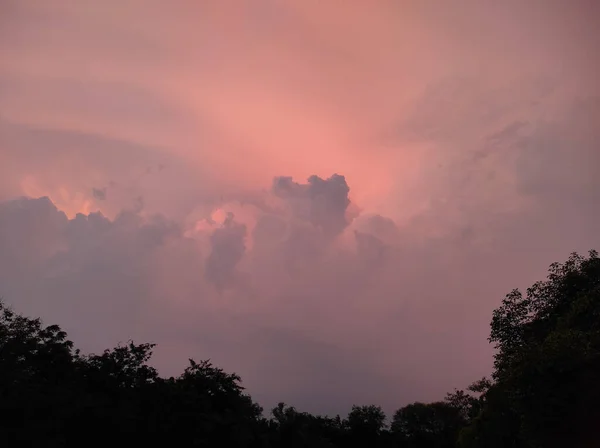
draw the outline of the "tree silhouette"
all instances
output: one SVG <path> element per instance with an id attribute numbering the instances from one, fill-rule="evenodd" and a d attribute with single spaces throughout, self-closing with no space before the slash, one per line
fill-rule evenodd
<path id="1" fill-rule="evenodd" d="M 71 387 L 75 381 L 76 371 L 73 361 L 76 356 L 72 342 L 67 339 L 67 335 L 56 325 L 44 327 L 39 319 L 31 319 L 17 314 L 0 301 L 0 420 L 2 424 L 2 439 L 20 441 L 24 446 L 34 442 L 38 434 L 45 435 L 48 446 L 60 446 L 64 441 L 65 423 L 76 409 L 67 405 L 74 393 Z"/>
<path id="2" fill-rule="evenodd" d="M 393 417 L 391 428 L 394 435 L 408 447 L 419 447 L 424 446 L 440 448 L 453 447 L 456 442 L 458 434 L 466 422 L 462 407 L 454 406 L 447 402 L 435 402 L 430 404 L 417 403 L 410 404 L 396 411 Z"/>
<path id="3" fill-rule="evenodd" d="M 464 436 L 464 446 L 493 446 L 482 442 L 492 438 L 491 433 L 497 440 L 501 431 L 506 446 L 543 447 L 564 446 L 600 446 L 600 439 L 593 430 L 593 422 L 600 420 L 600 412 L 597 406 L 600 395 L 600 261 L 597 252 L 591 251 L 587 258 L 573 253 L 565 263 L 551 264 L 547 280 L 536 283 L 523 294 L 517 290 L 511 291 L 493 313 L 490 341 L 496 344 L 497 351 L 493 376 L 495 382 L 486 392 L 485 405 L 480 417 Z"/>

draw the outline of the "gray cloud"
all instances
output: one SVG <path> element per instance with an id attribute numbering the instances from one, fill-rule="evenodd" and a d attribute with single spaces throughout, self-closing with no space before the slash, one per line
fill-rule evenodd
<path id="1" fill-rule="evenodd" d="M 98 338 L 104 340 L 119 334 L 123 340 L 127 340 L 126 331 L 136 332 L 135 319 L 149 291 L 147 258 L 171 235 L 179 233 L 176 227 L 158 217 L 142 221 L 139 216 L 131 212 L 123 212 L 112 221 L 96 212 L 86 216 L 81 214 L 70 220 L 46 198 L 36 199 L 20 199 L 2 203 L 0 209 L 2 255 L 0 257 L 0 284 L 7 299 L 14 297 L 24 312 L 41 314 L 47 318 L 60 321 L 67 315 L 78 316 L 74 319 L 67 319 L 67 327 L 75 332 L 74 336 L 85 334 L 84 342 L 98 350 Z"/>
<path id="2" fill-rule="evenodd" d="M 211 251 L 206 262 L 205 276 L 220 290 L 234 281 L 235 275 L 235 268 L 242 258 L 246 249 L 244 240 L 247 232 L 246 226 L 239 224 L 234 221 L 234 215 L 229 213 L 221 227 L 214 230 L 209 239 L 211 248 Z"/>
<path id="3" fill-rule="evenodd" d="M 174 373 L 189 356 L 208 357 L 243 376 L 250 391 L 268 407 L 282 399 L 316 411 L 344 412 L 351 401 L 378 401 L 390 410 L 406 401 L 434 399 L 488 372 L 491 351 L 486 341 L 490 313 L 506 291 L 540 278 L 546 264 L 574 250 L 585 250 L 595 241 L 591 227 L 581 235 L 562 233 L 573 223 L 561 220 L 542 222 L 550 211 L 545 207 L 519 210 L 517 214 L 482 209 L 471 230 L 476 237 L 465 238 L 463 226 L 424 239 L 420 231 L 447 217 L 448 210 L 423 213 L 415 222 L 401 226 L 383 215 L 364 215 L 352 221 L 342 219 L 347 206 L 347 186 L 342 176 L 305 184 L 281 180 L 273 193 L 291 208 L 286 211 L 278 207 L 253 208 L 257 218 L 251 234 L 242 216 L 227 215 L 223 223 L 206 220 L 208 228 L 187 236 L 186 227 L 162 215 L 146 215 L 135 209 L 124 210 L 111 220 L 100 213 L 80 214 L 69 220 L 47 197 L 0 202 L 0 293 L 21 310 L 61 324 L 85 350 L 98 350 L 128 338 L 158 342 L 156 362 L 163 372 Z M 557 196 L 553 213 L 568 212 L 573 205 Z M 314 201 L 332 205 L 311 213 Z M 347 395 L 347 390 L 368 384 L 362 393 Z M 345 379 L 332 389 L 329 379 L 341 376 Z M 459 368 L 430 369 L 441 363 Z M 544 191 L 530 190 L 541 201 Z M 274 377 L 274 367 L 286 374 Z"/>
<path id="4" fill-rule="evenodd" d="M 107 190 L 105 186 L 104 188 L 92 188 L 92 194 L 94 198 L 103 201 L 101 200 L 106 200 L 107 193 L 106 195 Z"/>
<path id="5" fill-rule="evenodd" d="M 387 247 L 380 239 L 373 235 L 366 233 L 355 231 L 355 236 L 359 258 L 365 263 L 367 267 L 377 269 L 385 262 L 386 252 Z"/>
<path id="6" fill-rule="evenodd" d="M 348 347 L 341 348 L 317 335 L 309 336 L 296 332 L 294 321 L 298 316 L 316 313 L 329 307 L 326 303 L 312 305 L 305 288 L 318 279 L 303 278 L 299 271 L 292 271 L 294 277 L 270 300 L 269 305 L 281 310 L 292 300 L 304 311 L 270 317 L 262 316 L 264 304 L 256 303 L 257 313 L 238 317 L 234 307 L 217 312 L 224 297 L 214 295 L 201 279 L 203 271 L 208 282 L 220 288 L 236 288 L 236 269 L 245 254 L 246 227 L 229 214 L 222 224 L 207 234 L 210 251 L 204 252 L 195 240 L 184 237 L 180 225 L 160 215 L 144 217 L 134 210 L 120 212 L 112 221 L 100 213 L 80 214 L 69 220 L 48 198 L 22 199 L 0 202 L 0 293 L 20 310 L 60 323 L 85 350 L 100 350 L 106 346 L 131 338 L 158 341 L 157 361 L 164 372 L 170 372 L 188 356 L 205 356 L 242 373 L 248 385 L 269 405 L 281 399 L 295 401 L 301 406 L 323 406 L 333 412 L 341 412 L 339 399 L 344 398 L 343 407 L 360 398 L 368 399 L 368 393 L 352 398 L 344 397 L 344 390 L 356 381 L 377 376 L 367 365 L 357 370 Z M 255 239 L 256 249 L 271 247 L 281 236 L 281 218 L 266 214 L 261 219 L 275 225 Z M 311 401 L 306 394 L 311 389 L 318 390 L 341 371 L 347 371 L 344 380 L 316 401 Z M 274 382 L 268 375 L 275 367 L 285 373 Z M 265 293 L 269 284 L 254 284 L 258 291 Z M 307 233 L 308 242 L 312 236 L 319 241 L 320 233 Z M 280 246 L 278 250 L 290 250 L 290 246 Z M 291 284 L 296 284 L 299 289 L 290 291 Z M 312 285 L 327 288 L 325 282 Z M 264 361 L 256 364 L 256 356 Z M 320 260 L 312 258 L 313 266 Z"/>
<path id="7" fill-rule="evenodd" d="M 350 190 L 343 175 L 334 174 L 329 179 L 323 179 L 315 175 L 311 176 L 306 184 L 301 184 L 293 181 L 291 177 L 278 177 L 274 179 L 272 190 L 274 194 L 289 201 L 296 216 L 310 222 L 315 226 L 321 229 L 326 236 L 335 236 L 345 229 L 349 223 L 346 216 L 346 212 L 350 203 L 348 195 Z"/>

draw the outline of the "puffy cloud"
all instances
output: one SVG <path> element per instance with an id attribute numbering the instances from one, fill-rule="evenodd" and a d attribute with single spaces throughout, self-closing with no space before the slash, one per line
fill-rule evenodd
<path id="1" fill-rule="evenodd" d="M 22 310 L 62 324 L 85 349 L 97 350 L 131 337 L 159 343 L 157 362 L 160 369 L 170 374 L 190 356 L 207 357 L 241 374 L 252 392 L 268 406 L 282 399 L 319 410 L 342 412 L 353 400 L 377 401 L 390 408 L 403 401 L 434 398 L 487 372 L 491 352 L 485 340 L 490 312 L 504 292 L 536 278 L 513 263 L 514 257 L 524 257 L 542 271 L 550 256 L 573 249 L 572 242 L 591 241 L 574 235 L 562 244 L 535 253 L 562 231 L 563 225 L 545 226 L 542 237 L 529 233 L 539 225 L 537 210 L 513 213 L 482 210 L 478 219 L 488 224 L 484 227 L 474 222 L 468 233 L 461 226 L 439 234 L 423 234 L 422 229 L 448 217 L 445 209 L 423 213 L 416 222 L 400 224 L 382 215 L 366 214 L 351 219 L 348 215 L 350 189 L 342 175 L 323 179 L 313 175 L 305 185 L 284 177 L 275 178 L 271 191 L 253 199 L 246 196 L 204 209 L 190 228 L 189 218 L 178 220 L 130 206 L 110 218 L 97 211 L 68 218 L 49 198 L 19 199 L 0 202 L 0 283 L 3 295 Z M 346 397 L 346 389 L 369 383 L 364 392 Z M 439 363 L 464 367 L 440 369 L 431 368 Z M 337 387 L 330 387 L 333 378 L 346 377 Z M 323 399 L 307 399 L 308 389 Z M 554 205 L 568 210 L 568 200 Z M 360 367 L 350 360 L 360 359 Z"/>
<path id="2" fill-rule="evenodd" d="M 288 201 L 295 216 L 311 223 L 322 231 L 328 237 L 336 235 L 343 231 L 348 224 L 346 213 L 351 201 L 348 196 L 350 190 L 344 177 L 336 174 L 327 179 L 323 179 L 315 175 L 309 177 L 307 184 L 300 184 L 293 181 L 291 177 L 278 177 L 274 179 L 272 190 L 274 194 Z"/>

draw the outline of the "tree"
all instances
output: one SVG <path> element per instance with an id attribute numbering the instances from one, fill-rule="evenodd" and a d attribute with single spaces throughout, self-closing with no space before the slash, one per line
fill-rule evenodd
<path id="1" fill-rule="evenodd" d="M 481 407 L 481 403 L 480 399 L 462 390 L 455 390 L 455 393 L 448 393 L 445 399 L 445 401 L 450 407 L 454 409 L 460 418 L 466 423 L 472 421 L 478 414 Z M 473 391 L 471 386 L 469 390 Z"/>
<path id="2" fill-rule="evenodd" d="M 600 260 L 597 252 L 591 250 L 587 258 L 573 253 L 566 262 L 551 264 L 547 280 L 536 283 L 523 294 L 517 290 L 512 291 L 493 314 L 490 339 L 497 349 L 493 375 L 494 383 L 486 394 L 486 404 L 476 424 L 477 429 L 471 428 L 471 441 L 486 438 L 485 431 L 502 426 L 513 440 L 517 421 L 518 435 L 512 446 L 535 447 L 576 446 L 597 446 L 600 441 L 593 428 L 593 422 L 600 420 L 600 412 L 597 405 L 600 399 Z M 496 424 L 499 418 L 503 419 L 502 425 Z"/>
<path id="3" fill-rule="evenodd" d="M 408 447 L 433 447 L 437 448 L 454 447 L 459 432 L 466 422 L 463 413 L 463 409 L 459 406 L 454 406 L 447 402 L 437 402 L 426 404 L 417 402 L 406 406 L 396 411 L 392 420 L 391 430 L 398 440 Z"/>
<path id="4" fill-rule="evenodd" d="M 214 446 L 223 445 L 239 447 L 252 446 L 257 436 L 256 431 L 260 421 L 262 410 L 249 396 L 245 394 L 238 375 L 225 373 L 222 369 L 214 367 L 209 360 L 198 362 L 190 359 L 190 364 L 177 379 L 160 380 L 151 388 L 156 390 L 155 396 L 157 401 L 152 405 L 152 415 L 145 420 L 159 424 L 159 432 L 165 442 L 173 443 L 173 436 L 182 443 L 190 443 L 194 446 Z"/>
<path id="5" fill-rule="evenodd" d="M 477 399 L 478 403 L 472 409 L 472 417 L 461 430 L 458 436 L 457 442 L 459 447 L 463 448 L 517 448 L 521 446 L 520 433 L 521 420 L 511 407 L 510 399 L 502 385 L 485 379 L 470 385 L 469 390 L 480 394 Z"/>
<path id="6" fill-rule="evenodd" d="M 370 447 L 376 445 L 379 437 L 385 428 L 385 424 L 386 416 L 381 407 L 373 405 L 363 406 L 359 406 L 353 405 L 345 423 L 348 429 L 352 441 L 358 446 L 365 446 L 367 443 Z"/>
<path id="7" fill-rule="evenodd" d="M 152 355 L 152 350 L 155 345 L 146 343 L 137 345 L 131 340 L 126 346 L 119 346 L 111 350 L 106 350 L 100 355 L 94 354 L 78 358 L 79 364 L 83 374 L 90 382 L 100 378 L 106 386 L 129 389 L 153 383 L 157 380 L 158 374 L 155 368 L 151 367 L 146 364 L 150 359 Z"/>
<path id="8" fill-rule="evenodd" d="M 39 319 L 33 319 L 17 314 L 0 300 L 0 421 L 2 425 L 2 439 L 8 443 L 13 441 L 27 447 L 38 438 L 45 438 L 46 446 L 60 446 L 64 441 L 65 423 L 76 409 L 63 405 L 71 399 L 75 391 L 71 388 L 76 372 L 73 363 L 75 355 L 72 342 L 67 339 L 67 335 L 56 325 L 44 327 Z"/>
<path id="9" fill-rule="evenodd" d="M 16 314 L 0 301 L 0 429 L 3 441 L 10 446 L 33 446 L 38 444 L 51 447 L 79 446 L 92 436 L 97 444 L 112 444 L 117 434 L 121 443 L 135 445 L 151 443 L 172 444 L 176 442 L 191 446 L 220 446 L 245 447 L 262 446 L 259 431 L 264 429 L 260 407 L 243 392 L 239 376 L 227 373 L 204 360 L 198 363 L 192 361 L 179 378 L 162 379 L 148 363 L 154 345 L 129 343 L 96 355 L 81 355 L 57 325 L 44 326 L 39 319 L 32 319 Z"/>
<path id="10" fill-rule="evenodd" d="M 271 443 L 273 447 L 307 447 L 323 448 L 336 446 L 335 443 L 339 438 L 342 427 L 339 417 L 333 418 L 318 416 L 314 416 L 308 413 L 297 411 L 294 407 L 279 403 L 271 412 L 273 419 Z"/>

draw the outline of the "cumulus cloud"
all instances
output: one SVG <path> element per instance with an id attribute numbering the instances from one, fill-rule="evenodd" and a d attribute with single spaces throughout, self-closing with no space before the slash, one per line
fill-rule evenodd
<path id="1" fill-rule="evenodd" d="M 422 224 L 438 217 L 425 214 L 419 226 L 400 226 L 387 216 L 365 214 L 350 221 L 345 215 L 349 202 L 347 185 L 342 175 L 323 180 L 314 176 L 305 185 L 279 176 L 262 201 L 284 200 L 270 209 L 252 206 L 253 221 L 238 208 L 241 221 L 223 204 L 200 221 L 191 234 L 183 224 L 159 214 L 145 215 L 135 209 L 123 210 L 111 220 L 98 211 L 69 218 L 47 198 L 22 198 L 0 203 L 0 283 L 3 295 L 21 309 L 61 323 L 84 348 L 96 350 L 131 337 L 159 343 L 157 362 L 162 371 L 171 372 L 189 356 L 209 357 L 242 374 L 251 390 L 268 405 L 280 399 L 339 413 L 354 400 L 377 401 L 392 408 L 395 401 L 432 398 L 487 371 L 490 357 L 485 339 L 490 311 L 505 291 L 533 278 L 511 264 L 515 256 L 538 262 L 541 274 L 545 258 L 530 251 L 541 248 L 547 240 L 527 234 L 539 224 L 534 213 L 519 212 L 518 223 L 509 215 L 498 216 L 491 227 L 476 231 L 496 239 L 494 246 L 479 245 L 455 231 L 425 240 L 414 238 Z M 430 367 L 438 362 L 468 366 L 462 369 L 445 369 L 443 377 Z M 344 394 L 358 382 L 370 384 L 368 390 L 348 398 Z M 545 226 L 544 239 L 559 234 L 561 225 Z M 337 387 L 330 387 L 333 377 L 348 376 Z M 244 221 L 255 222 L 250 233 Z M 306 397 L 309 390 L 323 399 Z M 448 348 L 446 341 L 454 341 L 455 349 Z M 351 359 L 360 359 L 360 366 L 351 363 Z M 275 367 L 281 373 L 273 380 Z M 319 208 L 325 202 L 333 206 Z"/>
<path id="2" fill-rule="evenodd" d="M 308 221 L 321 230 L 328 237 L 336 235 L 343 231 L 348 224 L 346 213 L 350 202 L 348 195 L 350 190 L 344 177 L 336 174 L 327 179 L 323 179 L 315 175 L 309 177 L 307 184 L 301 184 L 293 181 L 291 177 L 277 177 L 273 182 L 272 190 L 274 194 L 288 201 L 295 216 Z"/>

